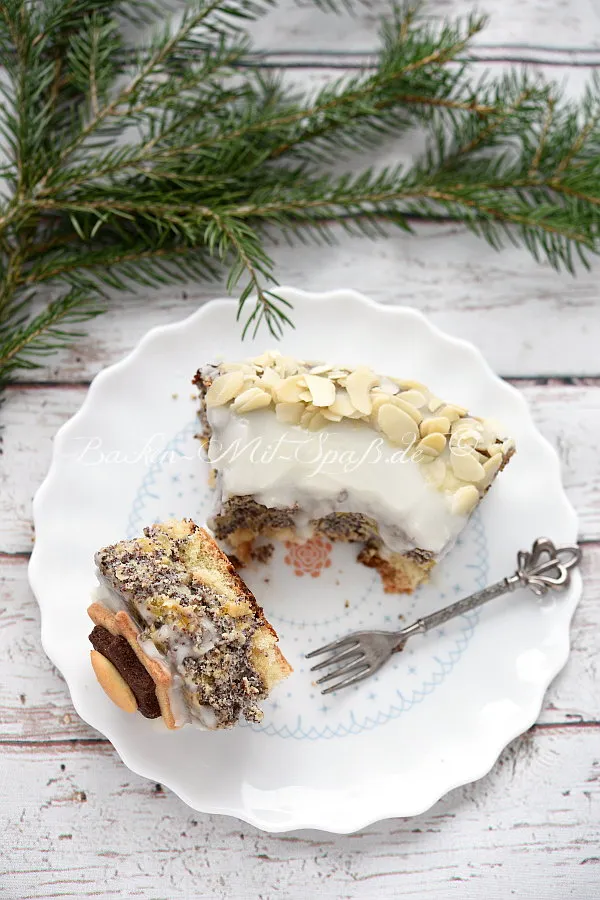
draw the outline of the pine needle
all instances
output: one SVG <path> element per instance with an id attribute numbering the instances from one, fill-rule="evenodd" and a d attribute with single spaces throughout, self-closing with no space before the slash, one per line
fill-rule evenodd
<path id="1" fill-rule="evenodd" d="M 227 274 L 228 289 L 239 296 L 239 317 L 244 334 L 265 327 L 276 337 L 293 324 L 293 310 L 277 295 L 275 267 L 265 247 L 274 231 L 289 240 L 332 242 L 340 230 L 373 238 L 397 228 L 411 232 L 411 216 L 455 218 L 498 250 L 507 241 L 527 248 L 535 258 L 572 271 L 600 249 L 600 89 L 594 79 L 579 105 L 566 102 L 556 87 L 517 69 L 500 78 L 477 79 L 468 60 L 469 42 L 486 24 L 479 16 L 436 25 L 420 20 L 416 6 L 392 7 L 381 26 L 380 48 L 371 68 L 331 81 L 317 92 L 301 94 L 258 67 L 245 28 L 248 20 L 262 16 L 270 7 L 267 0 L 189 0 L 176 22 L 149 3 L 124 3 L 113 0 L 50 0 L 38 5 L 25 0 L 2 0 L 0 7 L 0 64 L 7 74 L 0 84 L 0 176 L 6 184 L 0 198 L 0 383 L 41 364 L 45 357 L 81 334 L 78 326 L 104 309 L 106 289 L 148 288 Z M 338 171 L 416 127 L 425 131 L 425 151 L 408 165 L 347 175 Z M 151 27 L 142 47 L 126 44 L 120 24 L 124 16 Z M 320 6 L 341 15 L 345 4 L 321 0 Z"/>

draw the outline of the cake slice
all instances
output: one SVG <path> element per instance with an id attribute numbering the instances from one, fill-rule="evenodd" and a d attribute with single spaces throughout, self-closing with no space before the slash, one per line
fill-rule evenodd
<path id="1" fill-rule="evenodd" d="M 96 601 L 87 610 L 95 626 L 90 635 L 93 669 L 106 692 L 121 708 L 155 718 L 161 716 L 169 729 L 192 723 L 209 730 L 234 726 L 242 714 L 249 721 L 258 722 L 263 716 L 259 704 L 277 683 L 293 671 L 277 647 L 278 638 L 252 594 L 210 535 L 190 520 L 170 521 L 144 528 L 144 536 L 105 547 L 95 557 L 100 585 Z"/>
<path id="2" fill-rule="evenodd" d="M 482 497 L 513 454 L 514 444 L 494 421 L 473 417 L 465 408 L 445 402 L 420 383 L 378 374 L 371 369 L 300 360 L 272 351 L 252 359 L 207 365 L 192 379 L 199 389 L 202 435 L 215 476 L 216 508 L 209 525 L 219 540 L 226 540 L 237 558 L 244 562 L 253 554 L 256 540 L 304 540 L 318 533 L 333 541 L 351 541 L 361 545 L 358 560 L 380 572 L 386 592 L 412 592 L 453 543 Z"/>

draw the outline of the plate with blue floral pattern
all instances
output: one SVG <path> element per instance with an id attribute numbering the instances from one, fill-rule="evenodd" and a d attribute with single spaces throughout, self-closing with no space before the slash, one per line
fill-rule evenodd
<path id="1" fill-rule="evenodd" d="M 420 814 L 452 788 L 479 778 L 489 770 L 506 744 L 536 720 L 547 686 L 568 658 L 570 620 L 582 588 L 578 575 L 566 593 L 541 600 L 522 590 L 412 641 L 380 674 L 352 689 L 323 697 L 314 683 L 304 654 L 358 628 L 395 628 L 513 572 L 516 553 L 544 533 L 559 543 L 573 543 L 577 532 L 576 515 L 564 495 L 556 453 L 536 429 L 522 394 L 498 378 L 473 346 L 441 332 L 414 309 L 378 305 L 351 290 L 312 294 L 284 287 L 279 292 L 293 304 L 295 329 L 284 336 L 279 349 L 296 356 L 328 359 L 335 346 L 337 362 L 360 363 L 426 383 L 436 393 L 503 422 L 517 444 L 517 454 L 428 582 L 411 595 L 386 595 L 375 572 L 356 563 L 356 548 L 317 537 L 302 543 L 278 544 L 269 562 L 244 568 L 243 574 L 279 635 L 282 649 L 295 671 L 264 704 L 264 721 L 221 732 L 205 732 L 189 727 L 171 733 L 160 723 L 122 712 L 102 693 L 89 663 L 87 604 L 96 582 L 93 555 L 100 546 L 140 534 L 146 524 L 186 516 L 203 525 L 213 509 L 208 467 L 197 437 L 197 403 L 190 380 L 199 366 L 218 357 L 236 359 L 266 350 L 266 334 L 242 341 L 233 300 L 212 301 L 183 322 L 150 331 L 127 358 L 98 374 L 80 411 L 57 434 L 50 471 L 34 502 L 36 540 L 29 577 L 42 611 L 42 640 L 47 654 L 64 675 L 81 718 L 109 737 L 127 767 L 167 786 L 196 810 L 236 816 L 270 832 L 310 827 L 346 834 L 382 818 Z"/>

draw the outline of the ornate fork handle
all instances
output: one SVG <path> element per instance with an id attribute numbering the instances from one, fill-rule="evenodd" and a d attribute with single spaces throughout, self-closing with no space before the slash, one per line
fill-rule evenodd
<path id="1" fill-rule="evenodd" d="M 581 558 L 581 549 L 577 546 L 566 546 L 557 549 L 549 538 L 539 538 L 534 543 L 531 551 L 522 551 L 518 552 L 517 569 L 514 574 L 432 614 L 419 619 L 398 634 L 404 639 L 395 649 L 401 650 L 406 638 L 415 633 L 424 633 L 456 617 L 472 610 L 503 594 L 511 592 L 520 587 L 528 587 L 538 596 L 543 596 L 550 590 L 561 590 L 570 584 L 570 570 L 578 564 Z"/>

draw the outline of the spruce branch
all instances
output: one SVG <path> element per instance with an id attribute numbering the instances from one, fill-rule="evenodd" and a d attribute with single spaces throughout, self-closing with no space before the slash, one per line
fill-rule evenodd
<path id="1" fill-rule="evenodd" d="M 0 198 L 0 381 L 32 367 L 79 333 L 78 327 L 107 304 L 106 291 L 153 287 L 227 275 L 228 290 L 239 292 L 239 313 L 245 331 L 265 326 L 277 337 L 294 316 L 277 293 L 275 265 L 266 248 L 271 236 L 331 244 L 340 230 L 373 238 L 398 228 L 410 233 L 412 216 L 451 217 L 498 249 L 507 241 L 527 247 L 534 257 L 571 270 L 600 248 L 600 87 L 593 79 L 579 105 L 567 102 L 555 86 L 516 70 L 500 78 L 476 78 L 468 58 L 469 41 L 486 25 L 481 16 L 437 25 L 422 21 L 415 6 L 392 7 L 381 27 L 380 49 L 369 69 L 334 80 L 313 93 L 299 93 L 257 67 L 244 24 L 268 10 L 270 0 L 188 0 L 182 18 L 167 21 L 150 3 L 127 4 L 116 0 L 51 0 L 41 5 L 25 0 L 0 0 L 0 61 L 8 78 L 0 84 L 0 175 L 7 185 Z M 425 133 L 425 151 L 406 165 L 339 174 L 339 167 L 416 127 Z M 128 45 L 119 26 L 123 16 L 145 21 L 154 29 L 141 47 Z M 340 12 L 334 0 L 319 3 Z"/>

